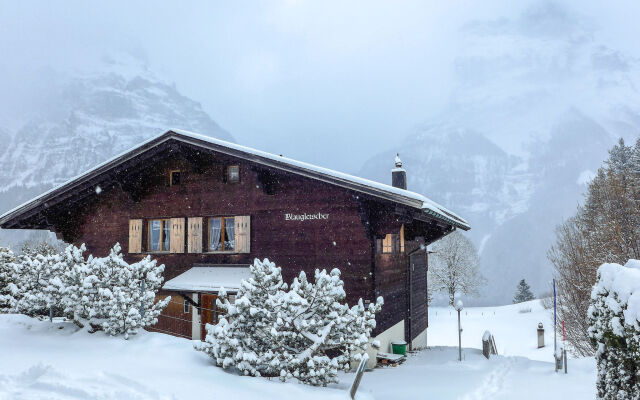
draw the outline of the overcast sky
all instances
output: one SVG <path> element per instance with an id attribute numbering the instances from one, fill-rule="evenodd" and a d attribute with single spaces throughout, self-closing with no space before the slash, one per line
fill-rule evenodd
<path id="1" fill-rule="evenodd" d="M 58 1 L 54 2 L 0 1 L 0 12 L 0 107 L 10 110 L 11 104 L 22 101 L 21 92 L 39 69 L 48 66 L 62 70 L 89 69 L 105 55 L 126 52 L 144 60 L 157 75 L 174 83 L 182 93 L 200 102 L 213 119 L 232 134 L 239 143 L 351 172 L 357 171 L 366 159 L 401 139 L 417 125 L 436 115 L 447 105 L 455 83 L 453 73 L 454 60 L 464 51 L 460 39 L 460 27 L 471 20 L 497 20 L 521 13 L 525 3 L 512 1 L 353 1 L 290 1 L 119 2 Z M 638 57 L 638 28 L 639 2 L 592 2 L 573 1 L 559 3 L 593 24 L 596 33 L 628 54 Z M 4 113 L 4 124 L 11 126 L 10 115 Z"/>

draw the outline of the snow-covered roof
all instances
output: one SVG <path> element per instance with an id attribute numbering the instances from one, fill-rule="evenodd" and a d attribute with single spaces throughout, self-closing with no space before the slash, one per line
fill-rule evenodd
<path id="1" fill-rule="evenodd" d="M 108 160 L 29 201 L 11 210 L 0 216 L 0 227 L 15 216 L 42 202 L 67 188 L 72 188 L 77 183 L 92 177 L 96 174 L 102 172 L 116 164 L 131 159 L 141 152 L 172 139 L 204 147 L 210 147 L 216 151 L 258 162 L 267 163 L 271 166 L 343 186 L 379 197 L 398 202 L 417 208 L 436 218 L 465 230 L 471 229 L 468 222 L 443 206 L 420 194 L 407 190 L 300 161 L 196 133 L 179 129 L 173 129 L 148 140 Z"/>
<path id="2" fill-rule="evenodd" d="M 236 292 L 240 289 L 241 281 L 250 278 L 249 265 L 235 265 L 233 266 L 195 266 L 174 278 L 169 280 L 163 285 L 162 289 L 172 291 L 195 292 L 218 292 L 223 288 L 228 292 Z"/>

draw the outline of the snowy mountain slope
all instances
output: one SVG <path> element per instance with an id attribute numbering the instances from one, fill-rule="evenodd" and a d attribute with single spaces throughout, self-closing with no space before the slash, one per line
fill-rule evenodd
<path id="1" fill-rule="evenodd" d="M 223 139 L 232 140 L 231 136 L 219 127 L 201 108 L 199 104 L 183 96 L 174 88 L 164 83 L 139 76 L 129 79 L 113 73 L 92 78 L 71 80 L 61 91 L 59 98 L 63 109 L 55 119 L 34 119 L 17 132 L 0 163 L 0 191 L 6 191 L 15 187 L 32 187 L 38 185 L 54 185 L 119 152 L 172 127 L 183 127 L 207 133 Z"/>
<path id="2" fill-rule="evenodd" d="M 611 48 L 599 40 L 597 28 L 580 18 L 576 12 L 548 3 L 537 3 L 516 17 L 474 22 L 463 27 L 464 45 L 455 64 L 456 85 L 448 107 L 407 137 L 402 143 L 366 162 L 359 174 L 372 179 L 390 182 L 391 155 L 398 151 L 405 162 L 410 190 L 424 194 L 457 212 L 470 221 L 472 228 L 469 234 L 481 252 L 481 269 L 489 281 L 483 297 L 477 304 L 502 304 L 510 302 L 518 280 L 524 278 L 531 282 L 535 294 L 547 291 L 553 268 L 545 256 L 554 239 L 554 227 L 573 214 L 590 175 L 595 172 L 618 136 L 633 141 L 640 132 L 640 66 L 638 61 Z M 378 163 L 389 168 L 373 168 Z"/>
<path id="3" fill-rule="evenodd" d="M 55 73 L 55 83 L 46 91 L 48 98 L 42 100 L 42 113 L 38 115 L 29 115 L 22 127 L 12 137 L 7 133 L 0 132 L 0 140 L 7 144 L 0 159 L 0 212 L 5 211 L 132 146 L 171 128 L 183 128 L 205 133 L 221 139 L 234 141 L 231 135 L 218 126 L 202 109 L 200 104 L 182 95 L 172 86 L 158 79 L 145 70 L 120 72 L 116 69 L 108 69 L 100 73 L 86 74 L 80 77 L 64 78 Z M 6 236 L 7 232 L 0 232 L 0 240 Z"/>

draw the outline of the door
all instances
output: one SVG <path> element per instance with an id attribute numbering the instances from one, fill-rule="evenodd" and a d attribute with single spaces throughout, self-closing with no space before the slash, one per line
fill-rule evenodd
<path id="1" fill-rule="evenodd" d="M 203 341 L 206 336 L 206 324 L 217 324 L 218 322 L 219 311 L 216 306 L 216 301 L 219 296 L 212 294 L 206 294 L 202 293 L 200 301 L 201 305 L 201 338 Z"/>

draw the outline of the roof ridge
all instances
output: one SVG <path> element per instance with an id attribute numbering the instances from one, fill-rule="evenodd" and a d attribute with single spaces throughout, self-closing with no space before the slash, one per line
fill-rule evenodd
<path id="1" fill-rule="evenodd" d="M 453 212 L 421 194 L 364 178 L 282 156 L 238 144 L 209 136 L 181 129 L 174 128 L 140 143 L 73 177 L 63 183 L 0 215 L 0 223 L 9 216 L 24 208 L 36 203 L 52 193 L 76 182 L 104 167 L 128 155 L 145 146 L 165 137 L 169 139 L 173 137 L 182 140 L 189 138 L 248 154 L 308 171 L 366 187 L 394 195 L 401 196 L 414 202 L 419 202 L 421 209 L 428 213 L 465 230 L 470 229 L 469 223 Z"/>

